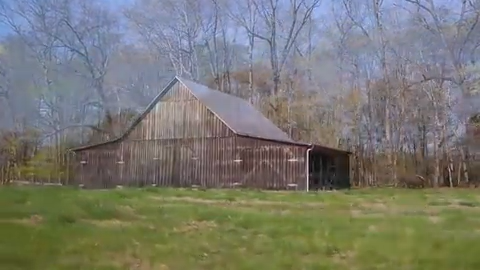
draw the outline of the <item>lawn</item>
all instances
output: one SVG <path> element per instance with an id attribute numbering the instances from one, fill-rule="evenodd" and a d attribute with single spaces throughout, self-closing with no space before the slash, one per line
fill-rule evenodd
<path id="1" fill-rule="evenodd" d="M 296 269 L 419 269 L 423 270 L 480 269 L 480 193 L 474 190 L 418 190 L 374 189 L 312 194 L 229 190 L 222 191 L 216 190 L 201 191 L 157 188 L 89 191 L 57 187 L 0 187 L 0 269 L 12 270 L 99 269 L 175 269 L 179 270 L 202 269 L 214 270 L 259 269 L 269 270 Z"/>

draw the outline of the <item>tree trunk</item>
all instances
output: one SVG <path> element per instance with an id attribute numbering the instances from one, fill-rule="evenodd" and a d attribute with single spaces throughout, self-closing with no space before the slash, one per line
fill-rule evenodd
<path id="1" fill-rule="evenodd" d="M 434 162 L 434 168 L 433 183 L 432 183 L 434 187 L 438 187 L 439 186 L 440 166 L 440 157 L 438 144 L 437 133 L 439 121 L 437 106 L 435 105 L 434 104 L 435 109 L 434 116 L 434 128 L 435 126 L 433 138 Z"/>
<path id="2" fill-rule="evenodd" d="M 461 158 L 463 173 L 464 178 L 466 183 L 468 184 L 469 182 L 469 176 L 467 163 L 468 157 L 466 153 L 464 148 L 462 147 L 460 147 Z"/>

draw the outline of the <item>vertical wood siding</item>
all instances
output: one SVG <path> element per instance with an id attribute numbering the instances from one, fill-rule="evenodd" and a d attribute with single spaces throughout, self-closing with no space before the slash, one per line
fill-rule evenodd
<path id="1" fill-rule="evenodd" d="M 227 126 L 193 96 L 182 84 L 177 83 L 172 88 L 123 141 L 97 147 L 77 152 L 74 158 L 77 172 L 73 183 L 93 188 L 106 188 L 122 185 L 142 186 L 147 185 L 186 187 L 197 185 L 209 188 L 220 188 L 237 186 L 268 189 L 287 189 L 289 184 L 297 184 L 299 190 L 306 189 L 305 159 L 306 147 L 292 145 L 236 136 Z M 81 165 L 81 161 L 87 162 Z"/>
<path id="2" fill-rule="evenodd" d="M 78 166 L 74 184 L 83 184 L 88 187 L 95 188 L 109 188 L 117 185 L 134 186 L 156 185 L 161 186 L 188 187 L 195 185 L 211 188 L 220 188 L 240 186 L 244 187 L 268 189 L 287 189 L 289 184 L 297 184 L 299 190 L 306 189 L 305 160 L 305 148 L 240 137 L 228 137 L 226 138 L 192 139 L 179 140 L 175 139 L 139 141 L 126 141 L 107 147 L 105 146 L 79 152 L 75 157 Z M 81 165 L 81 161 L 87 162 Z"/>
<path id="3" fill-rule="evenodd" d="M 252 138 L 236 137 L 237 146 L 235 154 L 236 164 L 235 171 L 237 176 L 236 180 L 246 186 L 258 188 L 271 189 L 287 189 L 289 184 L 296 184 L 298 189 L 302 190 L 306 189 L 306 147 L 294 146 L 287 144 L 265 141 Z"/>
<path id="4" fill-rule="evenodd" d="M 118 144 L 109 144 L 100 147 L 74 153 L 70 160 L 73 164 L 72 169 L 74 170 L 73 177 L 69 182 L 76 185 L 81 184 L 91 188 L 103 188 L 114 187 L 116 184 L 118 176 L 117 167 L 118 153 Z"/>
<path id="5" fill-rule="evenodd" d="M 142 140 L 175 139 L 208 138 L 217 137 L 230 137 L 234 135 L 228 127 L 192 95 L 189 90 L 180 83 L 177 82 L 172 88 L 158 103 L 135 128 L 126 140 Z"/>

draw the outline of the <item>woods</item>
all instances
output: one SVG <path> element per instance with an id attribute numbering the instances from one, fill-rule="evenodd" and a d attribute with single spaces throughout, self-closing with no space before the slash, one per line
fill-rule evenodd
<path id="1" fill-rule="evenodd" d="M 91 0 L 5 0 L 0 2 L 0 178 L 4 183 L 15 180 L 64 181 L 71 172 L 67 165 L 69 147 L 115 138 L 127 127 L 133 117 L 142 110 L 174 75 L 179 75 L 248 100 L 295 140 L 317 143 L 352 151 L 353 186 L 475 186 L 480 179 L 480 24 L 480 2 L 475 0 L 457 0 L 443 3 L 432 0 L 337 0 L 243 0 L 136 0 L 114 4 Z"/>

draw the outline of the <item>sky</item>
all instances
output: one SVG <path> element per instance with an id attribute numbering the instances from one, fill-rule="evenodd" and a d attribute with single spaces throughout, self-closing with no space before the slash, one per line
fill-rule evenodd
<path id="1" fill-rule="evenodd" d="M 133 0 L 98 0 L 96 1 L 102 2 L 110 6 L 115 9 L 119 9 L 123 6 L 125 5 L 133 2 Z M 8 28 L 8 27 L 1 23 L 0 24 L 0 38 L 5 36 L 6 35 L 12 31 Z M 0 1 L 4 1 L 2 0 L 0 0 Z"/>

